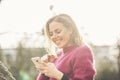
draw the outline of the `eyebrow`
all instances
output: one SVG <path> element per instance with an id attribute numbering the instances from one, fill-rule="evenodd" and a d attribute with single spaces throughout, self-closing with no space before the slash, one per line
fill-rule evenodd
<path id="1" fill-rule="evenodd" d="M 57 28 L 53 31 L 57 31 L 61 29 Z M 49 31 L 49 33 L 52 33 L 52 31 Z"/>

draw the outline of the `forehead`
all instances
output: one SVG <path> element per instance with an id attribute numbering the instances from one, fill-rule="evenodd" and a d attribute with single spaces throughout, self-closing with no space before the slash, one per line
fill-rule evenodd
<path id="1" fill-rule="evenodd" d="M 63 24 L 59 22 L 55 22 L 55 21 L 49 24 L 49 30 L 50 32 L 55 30 L 58 29 L 65 29 L 65 25 L 64 27 Z"/>

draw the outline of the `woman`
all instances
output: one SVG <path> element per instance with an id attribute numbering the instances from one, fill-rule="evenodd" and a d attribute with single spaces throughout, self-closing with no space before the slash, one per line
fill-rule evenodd
<path id="1" fill-rule="evenodd" d="M 55 57 L 52 55 L 48 55 L 47 58 L 43 59 L 39 62 L 39 66 L 36 66 L 37 70 L 41 72 L 40 73 L 38 76 L 37 80 L 94 80 L 95 73 L 95 69 L 93 64 L 94 62 L 93 58 L 93 54 L 90 48 L 83 42 L 78 30 L 74 22 L 71 18 L 71 17 L 66 14 L 59 14 L 61 15 L 57 15 L 47 21 L 45 29 L 46 34 L 50 41 L 52 41 L 57 47 L 61 49 L 57 54 L 57 57 Z"/>

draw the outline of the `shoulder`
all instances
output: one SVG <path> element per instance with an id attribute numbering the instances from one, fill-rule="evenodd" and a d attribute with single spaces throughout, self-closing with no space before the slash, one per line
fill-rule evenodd
<path id="1" fill-rule="evenodd" d="M 76 49 L 77 52 L 84 52 L 82 53 L 87 52 L 91 52 L 92 51 L 90 46 L 83 44 L 85 45 L 78 46 Z"/>
<path id="2" fill-rule="evenodd" d="M 89 45 L 83 44 L 85 45 L 78 46 L 75 50 L 75 56 L 78 57 L 92 57 L 93 53 L 91 47 Z"/>
<path id="3" fill-rule="evenodd" d="M 94 58 L 92 50 L 90 47 L 91 46 L 86 45 L 82 45 L 82 46 L 77 47 L 75 52 L 72 57 L 73 57 L 72 60 L 73 65 L 74 63 L 78 64 L 79 63 L 93 63 L 94 62 Z"/>

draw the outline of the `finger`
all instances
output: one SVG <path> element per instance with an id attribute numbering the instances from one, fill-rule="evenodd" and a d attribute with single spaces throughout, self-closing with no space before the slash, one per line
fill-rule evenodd
<path id="1" fill-rule="evenodd" d="M 48 58 L 44 59 L 42 61 L 46 63 L 48 62 Z"/>
<path id="2" fill-rule="evenodd" d="M 47 55 L 48 59 L 48 63 L 50 61 L 51 57 L 51 55 Z"/>
<path id="3" fill-rule="evenodd" d="M 47 57 L 54 57 L 54 55 L 52 54 L 48 54 Z"/>
<path id="4" fill-rule="evenodd" d="M 43 70 L 44 74 L 45 73 L 49 72 L 47 70 Z"/>
<path id="5" fill-rule="evenodd" d="M 45 70 L 42 72 L 46 75 L 44 76 L 48 76 L 49 72 L 46 70 Z"/>
<path id="6" fill-rule="evenodd" d="M 36 70 L 40 72 L 43 70 L 39 69 L 39 67 L 35 66 Z"/>
<path id="7" fill-rule="evenodd" d="M 46 62 L 42 61 L 39 63 L 44 66 L 48 66 L 48 64 Z"/>
<path id="8" fill-rule="evenodd" d="M 41 70 L 45 70 L 49 67 L 43 66 L 39 67 L 37 67 L 37 69 Z"/>
<path id="9" fill-rule="evenodd" d="M 36 65 L 36 70 L 40 72 L 41 73 L 45 73 L 46 71 L 45 72 L 46 68 L 44 67 L 37 67 Z"/>
<path id="10" fill-rule="evenodd" d="M 47 70 L 41 70 L 40 72 L 45 74 L 48 73 Z"/>
<path id="11" fill-rule="evenodd" d="M 41 56 L 41 61 L 46 62 L 48 62 L 48 58 L 47 54 L 45 55 L 42 57 Z"/>
<path id="12" fill-rule="evenodd" d="M 49 62 L 53 62 L 55 58 L 55 56 L 51 54 L 48 54 L 48 60 Z"/>

